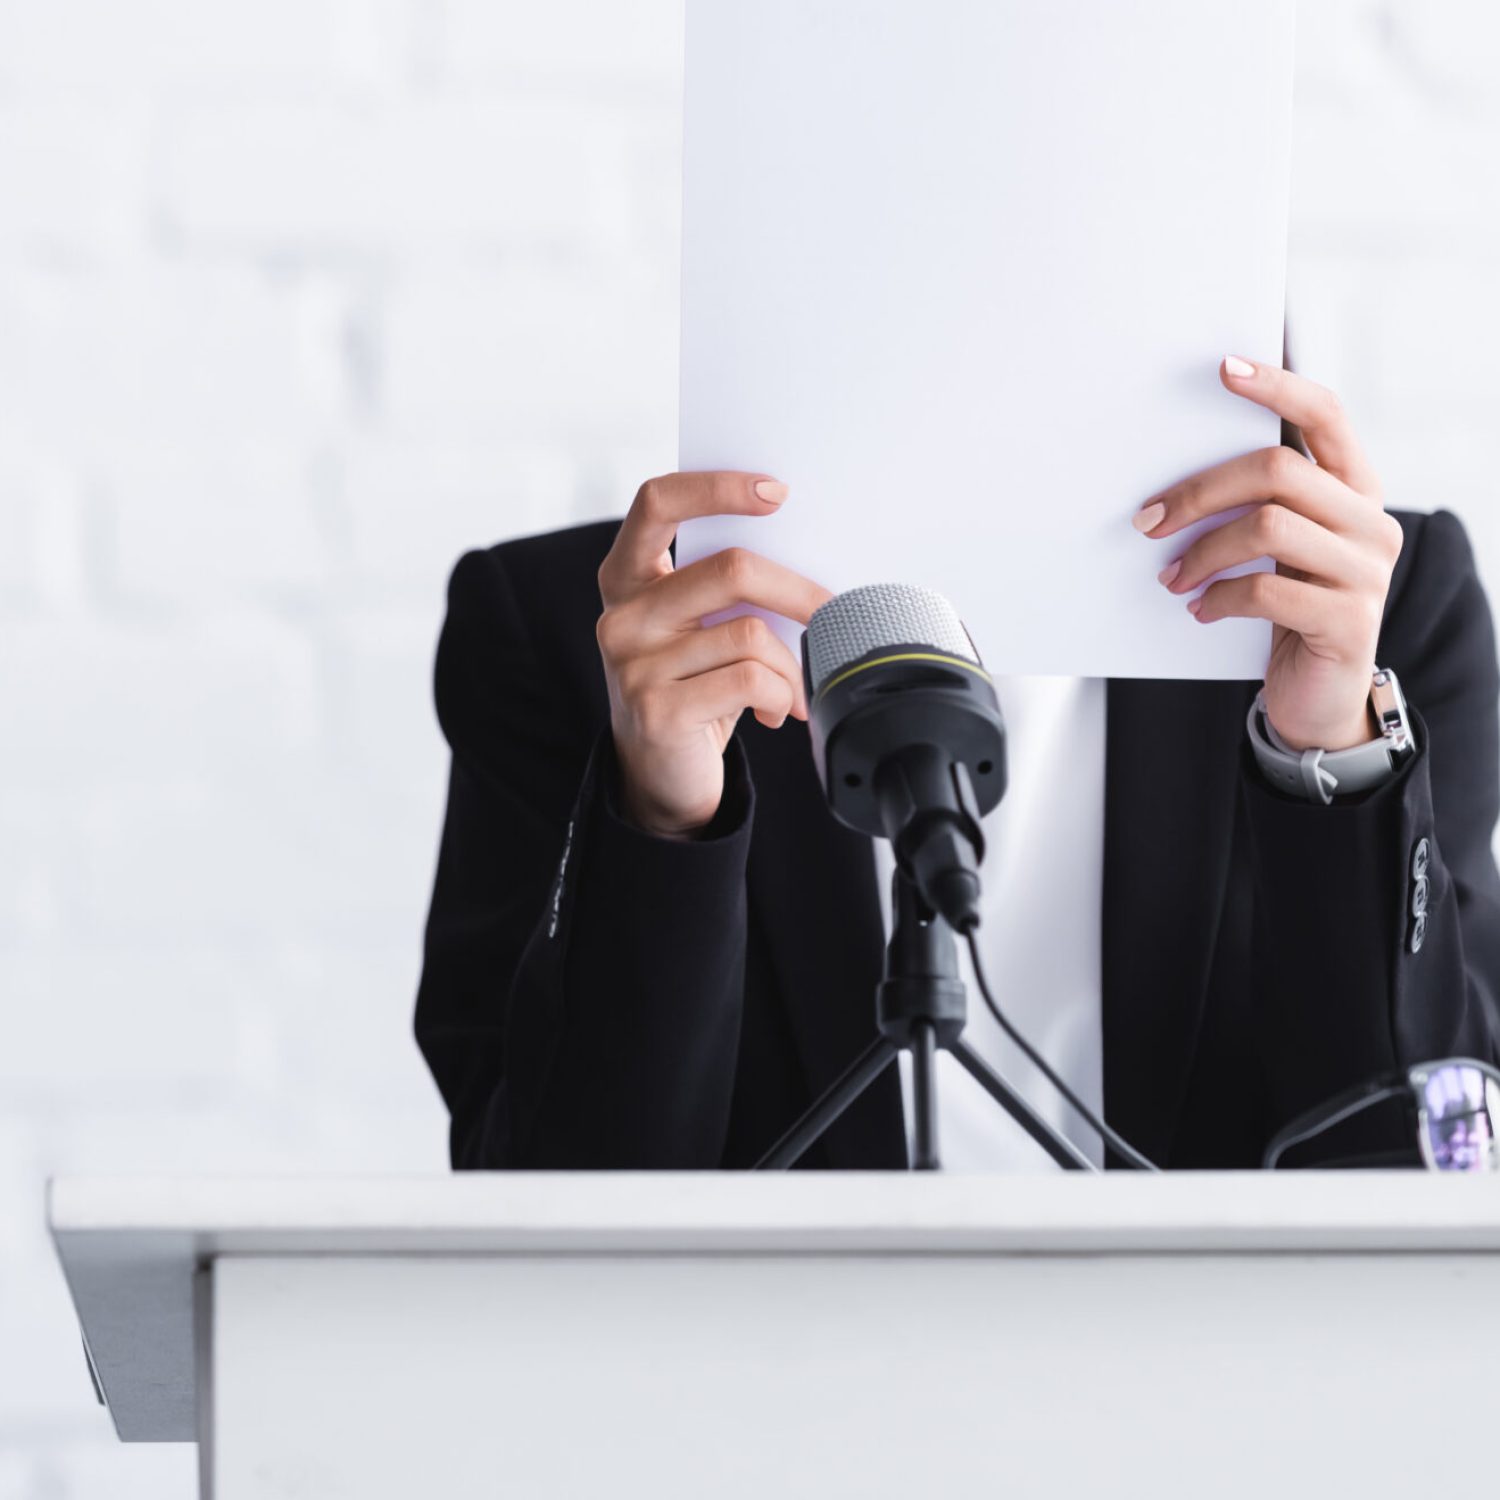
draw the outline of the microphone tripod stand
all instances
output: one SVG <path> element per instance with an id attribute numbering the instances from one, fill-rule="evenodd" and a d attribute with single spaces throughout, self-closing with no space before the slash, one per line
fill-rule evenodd
<path id="1" fill-rule="evenodd" d="M 1093 1170 L 1088 1159 L 1035 1112 L 961 1037 L 966 1021 L 966 989 L 958 976 L 957 947 L 952 928 L 924 902 L 913 882 L 898 869 L 893 877 L 891 933 L 886 952 L 884 978 L 876 988 L 877 1037 L 756 1164 L 756 1170 L 783 1170 L 793 1165 L 904 1050 L 911 1052 L 913 1071 L 913 1170 L 937 1170 L 940 1165 L 935 1075 L 937 1050 L 946 1049 L 1001 1107 L 1065 1170 Z"/>

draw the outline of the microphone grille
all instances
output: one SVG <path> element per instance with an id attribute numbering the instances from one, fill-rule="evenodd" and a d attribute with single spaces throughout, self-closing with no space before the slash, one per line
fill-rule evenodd
<path id="1" fill-rule="evenodd" d="M 924 646 L 980 665 L 979 657 L 956 611 L 944 597 L 928 589 L 902 584 L 872 584 L 841 593 L 814 611 L 804 635 L 813 694 L 837 671 L 875 649 L 900 646 Z"/>

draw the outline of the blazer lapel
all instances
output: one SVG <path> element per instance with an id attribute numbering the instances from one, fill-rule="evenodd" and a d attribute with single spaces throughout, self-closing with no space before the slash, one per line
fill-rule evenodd
<path id="1" fill-rule="evenodd" d="M 1166 1160 L 1194 1055 L 1225 889 L 1243 745 L 1244 717 L 1256 688 L 1243 682 L 1109 680 L 1108 687 L 1102 949 L 1102 1006 L 1105 1105 L 1108 1122 L 1154 1160 Z"/>
<path id="2" fill-rule="evenodd" d="M 875 1037 L 875 988 L 882 971 L 883 939 L 871 841 L 839 825 L 829 810 L 815 772 L 806 726 L 794 719 L 770 732 L 747 715 L 739 730 L 756 788 L 755 820 L 747 876 L 749 897 L 783 995 L 812 1098 L 820 1094 Z M 829 1164 L 837 1168 L 901 1168 L 907 1163 L 898 1073 L 893 1064 L 823 1137 Z"/>

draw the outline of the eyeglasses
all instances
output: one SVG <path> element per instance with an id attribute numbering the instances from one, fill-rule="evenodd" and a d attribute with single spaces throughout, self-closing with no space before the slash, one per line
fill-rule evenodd
<path id="1" fill-rule="evenodd" d="M 1500 1171 L 1500 1070 L 1471 1058 L 1452 1058 L 1418 1064 L 1403 1072 L 1358 1085 L 1291 1121 L 1269 1144 L 1262 1166 L 1271 1170 L 1286 1151 L 1391 1098 L 1406 1097 L 1415 1107 L 1418 1147 L 1427 1170 L 1475 1172 Z"/>

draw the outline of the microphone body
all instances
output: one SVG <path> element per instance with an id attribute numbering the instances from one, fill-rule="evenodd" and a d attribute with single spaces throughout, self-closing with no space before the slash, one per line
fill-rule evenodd
<path id="1" fill-rule="evenodd" d="M 911 879 L 928 905 L 962 933 L 979 925 L 979 864 L 985 851 L 980 819 L 1002 800 L 1007 780 L 1005 727 L 993 686 L 957 613 L 940 595 L 907 585 L 864 586 L 835 597 L 814 613 L 803 638 L 803 664 L 816 769 L 833 813 L 855 831 L 890 839 L 899 869 Z"/>

